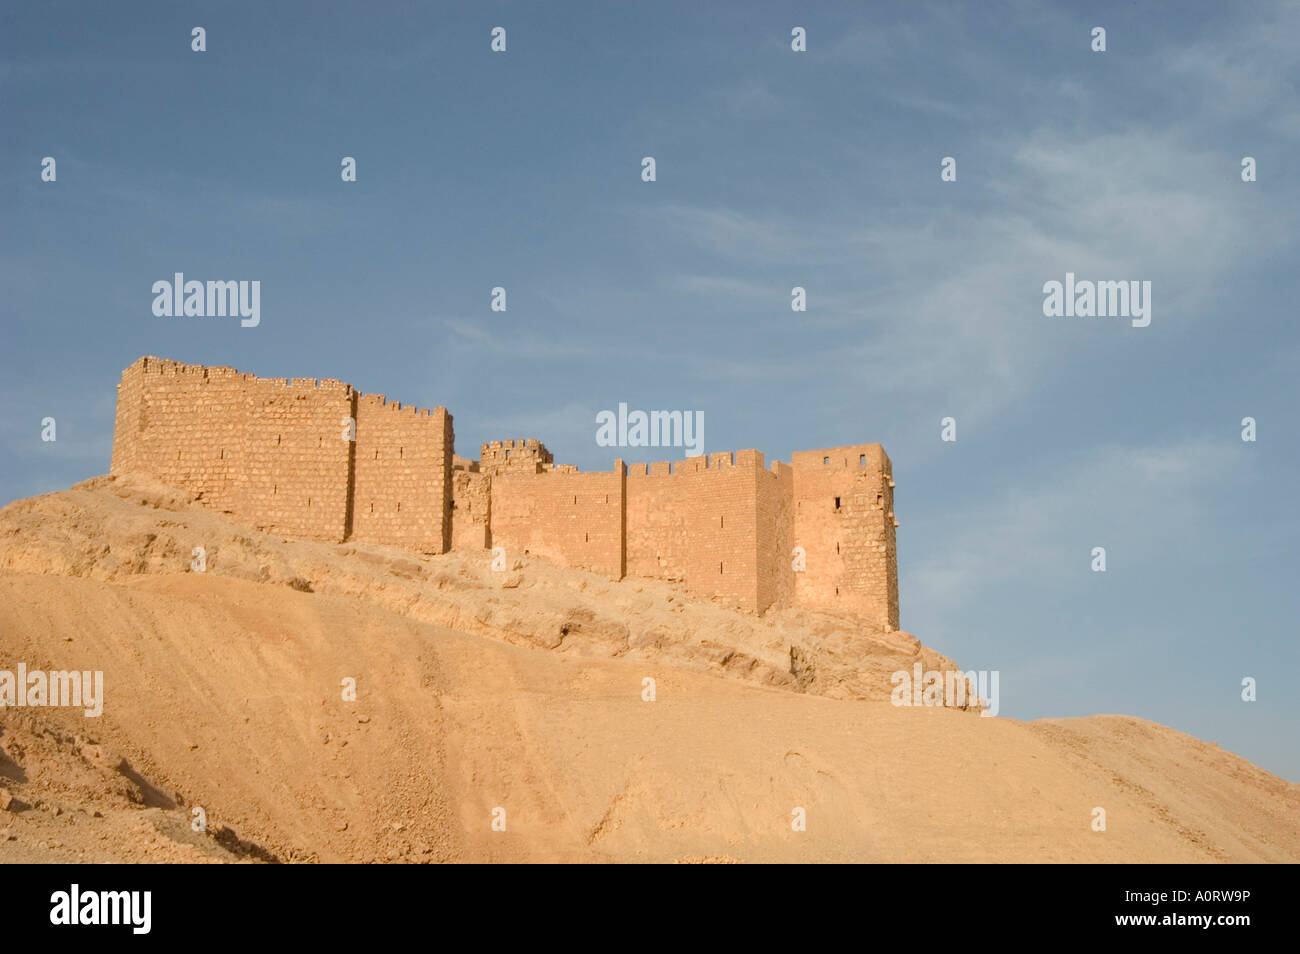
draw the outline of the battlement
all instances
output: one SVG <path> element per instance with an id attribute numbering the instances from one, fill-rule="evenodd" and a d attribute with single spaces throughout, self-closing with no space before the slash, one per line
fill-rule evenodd
<path id="1" fill-rule="evenodd" d="M 551 458 L 551 454 L 540 441 L 533 439 L 508 439 L 484 443 L 480 445 L 482 451 L 491 453 L 504 450 L 525 451 L 535 455 L 539 454 L 549 459 Z"/>
<path id="2" fill-rule="evenodd" d="M 819 606 L 855 612 L 878 629 L 898 628 L 893 466 L 879 443 L 795 452 L 790 462 L 770 462 L 756 449 L 716 452 L 675 461 L 627 464 L 617 459 L 610 470 L 587 472 L 559 463 L 541 441 L 530 438 L 484 442 L 478 462 L 455 456 L 453 419 L 445 407 L 423 408 L 364 393 L 337 379 L 261 378 L 226 367 L 208 367 L 145 356 L 124 370 L 118 389 L 112 471 L 145 473 L 195 492 L 200 500 L 260 529 L 308 539 L 381 543 L 424 553 L 500 546 L 619 579 L 630 575 L 679 581 L 695 592 L 755 613 L 781 605 Z"/>
<path id="3" fill-rule="evenodd" d="M 847 470 L 868 468 L 887 469 L 890 461 L 880 443 L 872 443 L 792 453 L 792 466 L 814 469 L 819 468 L 832 468 Z"/>
<path id="4" fill-rule="evenodd" d="M 834 607 L 858 613 L 885 630 L 898 627 L 892 465 L 880 444 L 862 444 L 795 453 L 791 463 L 771 461 L 755 449 L 717 452 L 676 461 L 616 463 L 613 472 L 582 474 L 568 465 L 503 467 L 504 451 L 530 446 L 525 442 L 493 442 L 482 446 L 494 462 L 476 491 L 482 498 L 466 509 L 486 518 L 468 536 L 498 546 L 543 554 L 565 564 L 620 577 L 625 574 L 678 581 L 695 590 L 756 613 L 785 603 Z"/>
<path id="5" fill-rule="evenodd" d="M 353 390 L 351 385 L 335 379 L 297 378 L 263 378 L 228 367 L 195 365 L 149 356 L 139 358 L 123 372 L 123 378 L 154 375 L 164 377 L 196 378 L 214 382 L 243 382 L 251 385 L 305 389 L 341 390 L 349 393 Z"/>
<path id="6" fill-rule="evenodd" d="M 764 455 L 756 450 L 748 449 L 731 452 L 716 452 L 712 454 L 685 458 L 681 460 L 647 463 L 634 463 L 628 465 L 628 477 L 680 475 L 689 473 L 716 472 L 732 468 L 764 469 Z"/>
<path id="7" fill-rule="evenodd" d="M 404 405 L 400 402 L 389 402 L 385 395 L 373 393 L 365 394 L 358 393 L 358 405 L 377 410 L 382 409 L 390 413 L 404 413 L 409 415 L 431 417 L 446 413 L 446 408 L 441 406 L 431 409 L 423 408 L 412 405 Z"/>
<path id="8" fill-rule="evenodd" d="M 481 472 L 490 474 L 523 472 L 536 473 L 550 469 L 554 465 L 553 454 L 537 439 L 511 439 L 494 441 L 481 444 L 479 467 Z"/>

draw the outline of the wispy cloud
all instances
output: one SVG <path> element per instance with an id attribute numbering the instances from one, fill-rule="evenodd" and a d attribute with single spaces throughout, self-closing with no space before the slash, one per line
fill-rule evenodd
<path id="1" fill-rule="evenodd" d="M 1160 64 L 1170 77 L 1196 99 L 1199 112 L 1221 122 L 1261 121 L 1275 133 L 1292 139 L 1300 138 L 1300 98 L 1297 94 L 1300 81 L 1300 4 L 1288 2 L 1273 5 L 1255 4 L 1239 9 L 1250 12 L 1251 19 L 1234 29 L 1205 36 L 1187 44 L 1170 45 L 1161 51 Z"/>
<path id="2" fill-rule="evenodd" d="M 545 337 L 511 331 L 489 329 L 483 322 L 462 318 L 443 318 L 438 321 L 450 334 L 449 345 L 458 351 L 493 357 L 503 355 L 526 356 L 528 360 L 567 360 L 596 358 L 600 353 L 599 349 L 574 337 L 563 338 L 557 335 Z"/>

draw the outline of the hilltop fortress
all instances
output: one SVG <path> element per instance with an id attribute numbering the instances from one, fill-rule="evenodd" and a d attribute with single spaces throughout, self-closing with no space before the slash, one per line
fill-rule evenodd
<path id="1" fill-rule="evenodd" d="M 205 503 L 265 532 L 329 542 L 354 541 L 400 547 L 425 554 L 504 547 L 508 555 L 529 553 L 617 580 L 629 575 L 679 581 L 693 591 L 753 613 L 793 605 L 850 611 L 885 631 L 899 627 L 892 464 L 879 443 L 796 452 L 789 464 L 775 460 L 768 468 L 760 451 L 742 450 L 647 464 L 616 460 L 610 471 L 586 472 L 554 463 L 551 453 L 536 439 L 483 443 L 478 461 L 455 456 L 452 417 L 443 406 L 428 410 L 395 403 L 337 380 L 260 378 L 231 369 L 142 357 L 124 371 L 118 389 L 111 472 L 145 474 L 194 493 Z"/>

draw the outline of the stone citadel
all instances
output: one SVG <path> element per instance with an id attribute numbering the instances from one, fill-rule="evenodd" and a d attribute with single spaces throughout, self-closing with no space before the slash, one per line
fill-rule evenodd
<path id="1" fill-rule="evenodd" d="M 677 581 L 701 595 L 756 614 L 778 605 L 851 611 L 882 630 L 896 630 L 899 620 L 892 464 L 879 443 L 798 452 L 767 467 L 759 450 L 740 450 L 647 464 L 616 460 L 610 471 L 586 472 L 554 463 L 552 454 L 536 439 L 483 443 L 477 462 L 455 455 L 452 417 L 443 406 L 429 410 L 403 405 L 336 380 L 261 378 L 234 370 L 142 357 L 124 371 L 118 389 L 111 472 L 140 473 L 195 493 L 202 502 L 262 531 L 329 542 L 355 541 L 399 547 L 425 554 L 501 547 L 618 579 L 635 576 Z"/>

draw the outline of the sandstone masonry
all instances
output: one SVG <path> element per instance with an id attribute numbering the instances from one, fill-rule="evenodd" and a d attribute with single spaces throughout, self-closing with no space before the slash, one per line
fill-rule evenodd
<path id="1" fill-rule="evenodd" d="M 679 581 L 695 592 L 757 614 L 780 604 L 850 610 L 880 629 L 899 628 L 892 465 L 880 444 L 864 444 L 795 453 L 789 465 L 748 449 L 650 464 L 615 461 L 612 471 L 588 473 L 560 464 L 537 439 L 483 443 L 478 461 L 455 456 L 452 417 L 443 407 L 425 410 L 393 403 L 335 380 L 259 378 L 227 368 L 210 368 L 144 356 L 125 370 L 119 387 L 112 464 L 113 473 L 143 473 L 196 493 L 201 500 L 261 530 L 310 539 L 388 544 L 427 554 L 501 547 L 620 579 L 628 575 Z"/>

